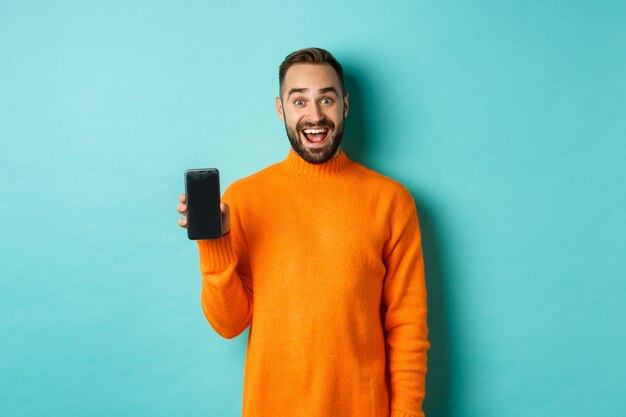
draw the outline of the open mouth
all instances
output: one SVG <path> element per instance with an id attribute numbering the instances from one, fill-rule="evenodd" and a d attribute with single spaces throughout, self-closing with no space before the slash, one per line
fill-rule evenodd
<path id="1" fill-rule="evenodd" d="M 304 136 L 309 143 L 314 144 L 319 144 L 323 142 L 327 138 L 329 133 L 329 129 L 324 127 L 325 128 L 307 128 L 302 130 Z"/>

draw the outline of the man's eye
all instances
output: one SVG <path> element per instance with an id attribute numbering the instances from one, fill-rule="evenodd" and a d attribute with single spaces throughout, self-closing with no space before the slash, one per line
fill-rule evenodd
<path id="1" fill-rule="evenodd" d="M 300 106 L 304 104 L 304 101 L 302 100 L 295 100 L 294 103 L 296 106 Z"/>
<path id="2" fill-rule="evenodd" d="M 330 98 L 325 98 L 320 101 L 324 104 L 332 104 L 333 102 L 334 101 Z"/>

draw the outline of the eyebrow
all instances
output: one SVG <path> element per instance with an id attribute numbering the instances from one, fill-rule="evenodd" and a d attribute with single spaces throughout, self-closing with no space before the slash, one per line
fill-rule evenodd
<path id="1" fill-rule="evenodd" d="M 323 93 L 332 92 L 336 95 L 339 96 L 339 95 L 335 87 L 331 86 L 327 87 L 325 87 L 318 90 L 318 93 L 323 94 Z M 290 94 L 297 93 L 305 93 L 309 91 L 309 89 L 307 88 L 293 88 L 289 90 L 288 97 L 292 95 Z"/>

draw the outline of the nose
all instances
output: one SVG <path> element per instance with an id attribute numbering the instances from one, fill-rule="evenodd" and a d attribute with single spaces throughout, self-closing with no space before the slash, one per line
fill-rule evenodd
<path id="1" fill-rule="evenodd" d="M 321 108 L 320 103 L 314 103 L 314 104 L 311 108 L 311 118 L 316 122 L 318 122 L 324 118 L 324 116 Z"/>

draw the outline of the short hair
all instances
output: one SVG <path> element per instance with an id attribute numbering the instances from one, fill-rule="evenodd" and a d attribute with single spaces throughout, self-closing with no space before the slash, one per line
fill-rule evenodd
<path id="1" fill-rule="evenodd" d="M 300 63 L 317 64 L 328 64 L 334 69 L 339 79 L 342 92 L 345 95 L 343 75 L 343 69 L 341 65 L 329 51 L 320 48 L 312 47 L 298 50 L 288 55 L 281 64 L 279 68 L 279 90 L 282 98 L 282 89 L 285 76 L 288 70 L 292 65 Z"/>

